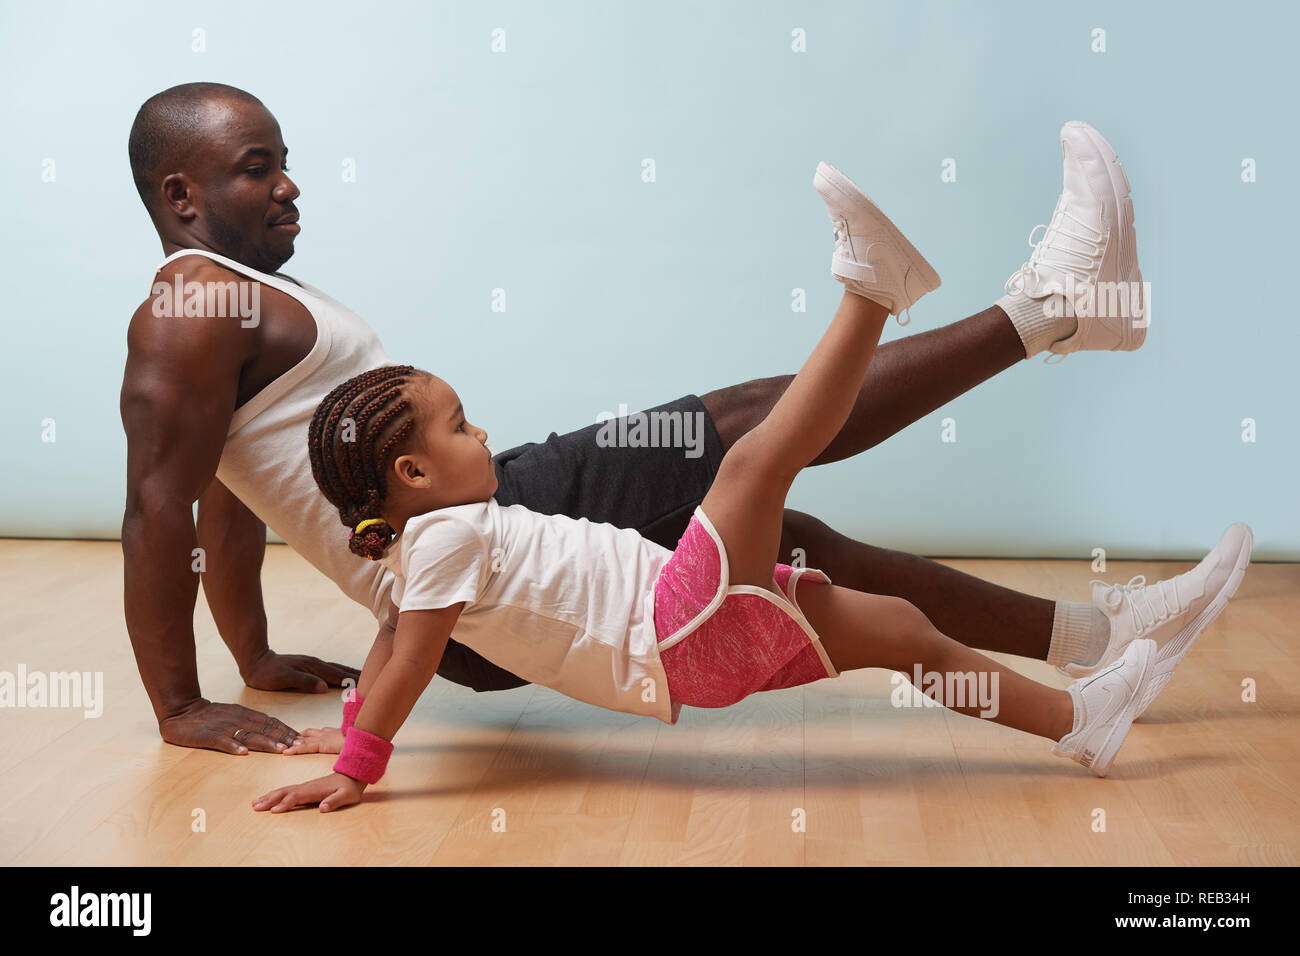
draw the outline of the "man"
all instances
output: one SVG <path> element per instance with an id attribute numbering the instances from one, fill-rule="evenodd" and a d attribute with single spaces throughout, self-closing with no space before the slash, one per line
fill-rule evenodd
<path id="1" fill-rule="evenodd" d="M 306 426 L 319 400 L 337 383 L 376 365 L 394 364 L 365 322 L 319 290 L 276 272 L 294 253 L 299 192 L 287 175 L 286 150 L 277 121 L 254 96 L 230 86 L 201 83 L 176 86 L 145 101 L 132 128 L 129 147 L 133 177 L 167 254 L 149 297 L 132 317 L 120 407 L 128 443 L 127 498 L 122 531 L 127 627 L 163 738 L 171 743 L 235 753 L 282 751 L 298 737 L 293 729 L 263 713 L 202 698 L 195 663 L 192 617 L 200 575 L 213 617 L 248 687 L 321 692 L 359 674 L 353 667 L 270 651 L 259 578 L 268 525 L 377 618 L 379 640 L 393 639 L 392 573 L 347 552 L 338 518 L 313 484 L 307 455 Z M 850 419 L 817 464 L 857 454 L 1002 370 L 1042 350 L 1137 349 L 1146 332 L 1130 319 L 1076 317 L 1059 308 L 1059 280 L 1140 281 L 1127 187 L 1096 179 L 1108 143 L 1082 124 L 1065 130 L 1066 188 L 1048 231 L 999 304 L 955 324 L 880 347 Z M 806 514 L 788 511 L 781 553 L 797 548 L 840 585 L 908 598 L 945 633 L 971 646 L 1047 660 L 1073 675 L 1101 667 L 1136 633 L 1165 642 L 1170 670 L 1236 586 L 1232 578 L 1249 541 L 1233 529 L 1195 570 L 1151 587 L 1094 585 L 1093 603 L 1054 601 L 1020 594 L 915 556 L 851 541 Z M 704 455 L 691 459 L 675 448 L 607 448 L 595 440 L 600 424 L 496 455 L 500 502 L 630 527 L 671 549 L 708 487 L 725 450 L 766 415 L 793 376 L 780 376 L 680 399 L 660 410 L 705 416 Z M 504 689 L 525 683 L 452 640 L 438 674 L 477 690 Z M 837 219 L 834 273 L 842 279 L 870 271 L 870 242 Z M 238 292 L 233 300 L 187 294 L 197 289 Z M 232 318 L 229 301 L 258 306 Z"/>

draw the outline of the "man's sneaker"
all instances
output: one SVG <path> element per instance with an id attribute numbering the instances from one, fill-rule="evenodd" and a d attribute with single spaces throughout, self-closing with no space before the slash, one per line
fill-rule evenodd
<path id="1" fill-rule="evenodd" d="M 1005 292 L 1013 295 L 1021 291 L 1032 300 L 1041 300 L 1044 310 L 1059 316 L 1061 308 L 1072 310 L 1079 325 L 1074 334 L 1049 346 L 1050 351 L 1062 356 L 1080 350 L 1135 350 L 1143 344 L 1149 322 L 1148 305 L 1138 261 L 1134 213 L 1129 184 L 1113 148 L 1098 131 L 1084 122 L 1072 121 L 1060 130 L 1064 160 L 1064 188 L 1049 224 L 1035 226 L 1028 241 L 1034 249 L 1030 259 L 1006 281 Z M 1044 228 L 1042 239 L 1035 245 L 1034 234 Z"/>
<path id="2" fill-rule="evenodd" d="M 1155 641 L 1144 639 L 1131 642 L 1122 657 L 1091 676 L 1074 681 L 1068 687 L 1075 709 L 1073 730 L 1052 747 L 1052 754 L 1068 757 L 1090 769 L 1098 776 L 1106 776 L 1113 758 L 1125 739 L 1150 680 L 1156 654 Z"/>
<path id="3" fill-rule="evenodd" d="M 851 179 L 830 164 L 820 162 L 815 173 L 814 185 L 828 207 L 835 234 L 835 251 L 832 258 L 832 275 L 850 291 L 880 303 L 896 317 L 927 292 L 942 284 L 938 274 L 894 225 Z M 900 318 L 899 325 L 908 324 Z"/>
<path id="4" fill-rule="evenodd" d="M 1237 591 L 1250 560 L 1254 537 L 1249 526 L 1238 522 L 1227 529 L 1213 550 L 1192 570 L 1147 586 L 1145 576 L 1139 574 L 1123 585 L 1093 579 L 1093 603 L 1111 620 L 1111 640 L 1098 662 L 1089 668 L 1071 663 L 1057 669 L 1066 676 L 1079 677 L 1109 665 L 1137 638 L 1153 639 L 1159 647 L 1153 679 L 1137 711 L 1139 716 L 1168 682 L 1175 669 L 1200 634 L 1210 625 Z"/>

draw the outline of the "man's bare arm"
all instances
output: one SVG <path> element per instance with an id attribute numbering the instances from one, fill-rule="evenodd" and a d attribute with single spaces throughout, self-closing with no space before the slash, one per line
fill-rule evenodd
<path id="1" fill-rule="evenodd" d="M 194 651 L 193 614 L 199 580 L 196 562 L 198 542 L 191 507 L 214 478 L 236 402 L 240 370 L 254 344 L 248 331 L 228 318 L 156 317 L 148 301 L 137 310 L 128 333 L 128 353 L 121 396 L 121 415 L 127 439 L 127 492 L 122 531 L 126 623 L 139 669 L 164 739 L 175 744 L 241 753 L 247 748 L 274 751 L 293 742 L 297 732 L 273 718 L 236 705 L 213 704 L 201 697 Z"/>
<path id="2" fill-rule="evenodd" d="M 219 632 L 235 659 L 246 682 L 246 670 L 268 650 L 267 625 L 260 580 L 266 546 L 266 526 L 215 476 L 198 499 L 196 534 L 205 559 L 201 580 L 207 602 Z"/>
<path id="3" fill-rule="evenodd" d="M 278 655 L 269 648 L 267 625 L 261 586 L 261 571 L 266 549 L 266 525 L 216 477 L 198 499 L 197 537 L 206 557 L 202 580 L 203 590 L 218 630 L 235 659 L 246 685 L 261 690 L 290 690 L 319 693 L 331 686 L 340 686 L 347 677 L 356 682 L 361 674 L 356 668 L 303 655 Z"/>

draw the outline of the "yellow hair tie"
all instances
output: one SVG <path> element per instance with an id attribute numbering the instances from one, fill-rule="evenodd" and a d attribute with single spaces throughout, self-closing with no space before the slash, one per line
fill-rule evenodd
<path id="1" fill-rule="evenodd" d="M 356 528 L 354 533 L 359 534 L 367 527 L 374 524 L 384 523 L 384 519 L 380 518 L 376 518 L 374 519 L 368 519 L 360 523 Z"/>

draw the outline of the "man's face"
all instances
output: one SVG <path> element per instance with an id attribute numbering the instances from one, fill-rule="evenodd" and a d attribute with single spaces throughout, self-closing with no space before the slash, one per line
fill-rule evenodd
<path id="1" fill-rule="evenodd" d="M 265 108 L 255 104 L 222 101 L 210 104 L 205 129 L 195 131 L 198 144 L 192 155 L 188 180 L 190 207 L 189 232 L 215 251 L 264 272 L 275 273 L 293 254 L 298 214 L 293 202 L 300 192 L 287 175 L 286 151 L 277 121 Z"/>

